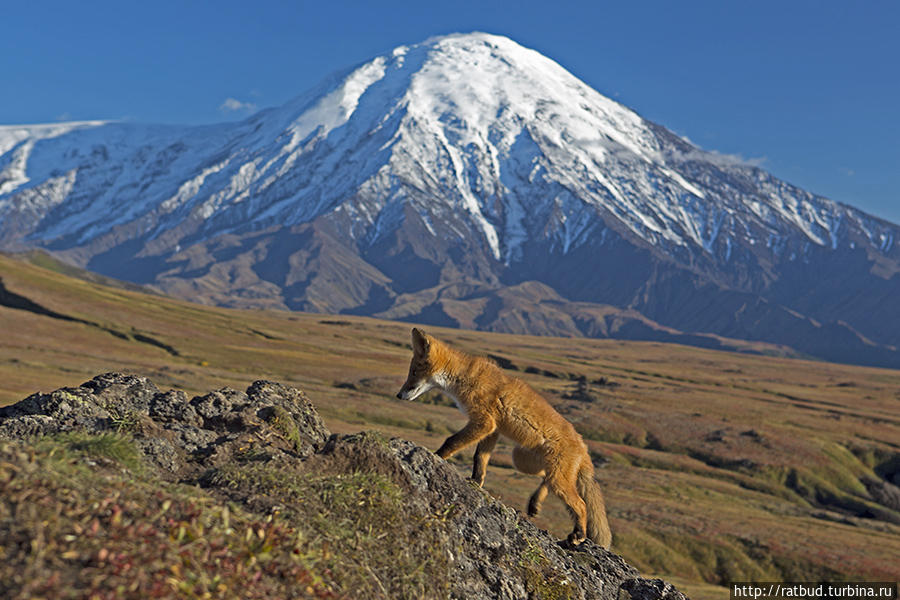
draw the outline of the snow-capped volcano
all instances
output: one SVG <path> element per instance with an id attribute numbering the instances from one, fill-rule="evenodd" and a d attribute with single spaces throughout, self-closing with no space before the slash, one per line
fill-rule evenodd
<path id="1" fill-rule="evenodd" d="M 893 244 L 899 227 L 784 183 L 758 168 L 697 147 L 590 88 L 553 61 L 506 38 L 478 33 L 440 37 L 397 49 L 333 77 L 285 106 L 265 110 L 242 122 L 200 127 L 171 127 L 99 122 L 0 127 L 0 243 L 5 248 L 44 247 L 87 267 L 206 302 L 363 313 L 475 327 L 544 333 L 607 335 L 615 329 L 588 306 L 608 305 L 635 310 L 656 321 L 653 331 L 680 330 L 775 342 L 829 358 L 830 328 L 869 351 L 900 344 L 900 318 L 887 330 L 873 322 L 872 307 L 899 289 L 900 253 Z M 842 273 L 846 264 L 851 282 L 823 281 L 822 272 Z"/>

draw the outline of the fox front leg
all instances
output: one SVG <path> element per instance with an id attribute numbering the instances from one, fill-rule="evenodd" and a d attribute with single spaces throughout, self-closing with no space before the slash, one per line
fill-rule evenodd
<path id="1" fill-rule="evenodd" d="M 491 454 L 497 442 L 499 435 L 499 431 L 495 431 L 480 441 L 477 446 L 475 452 L 472 479 L 479 487 L 483 486 L 488 462 Z"/>
<path id="2" fill-rule="evenodd" d="M 446 459 L 462 449 L 491 435 L 496 429 L 496 424 L 491 419 L 480 419 L 478 420 L 470 420 L 468 424 L 458 432 L 448 437 L 436 453 L 442 458 Z"/>
<path id="3" fill-rule="evenodd" d="M 548 493 L 548 485 L 545 480 L 544 480 L 530 498 L 528 505 L 527 514 L 531 517 L 537 516 L 541 509 L 542 504 Z"/>

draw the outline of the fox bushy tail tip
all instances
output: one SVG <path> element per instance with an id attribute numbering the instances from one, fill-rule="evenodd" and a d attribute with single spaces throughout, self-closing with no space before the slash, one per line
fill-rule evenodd
<path id="1" fill-rule="evenodd" d="M 587 512 L 587 537 L 605 549 L 610 549 L 612 536 L 607 517 L 605 504 L 602 492 L 599 485 L 595 480 L 593 474 L 593 467 L 589 461 L 579 470 L 577 482 L 578 493 L 585 501 Z"/>

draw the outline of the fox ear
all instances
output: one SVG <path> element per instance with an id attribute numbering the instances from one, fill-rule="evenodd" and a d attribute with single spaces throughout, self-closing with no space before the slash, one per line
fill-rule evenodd
<path id="1" fill-rule="evenodd" d="M 426 334 L 417 328 L 413 328 L 411 333 L 413 350 L 417 354 L 426 354 L 430 344 Z"/>

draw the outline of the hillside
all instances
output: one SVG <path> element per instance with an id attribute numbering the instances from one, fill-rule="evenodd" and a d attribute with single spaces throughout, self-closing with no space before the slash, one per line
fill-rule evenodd
<path id="1" fill-rule="evenodd" d="M 0 597 L 9 598 L 53 597 L 198 598 L 499 598 L 510 600 L 533 598 L 685 600 L 670 584 L 643 579 L 618 557 L 590 543 L 568 550 L 515 512 L 474 487 L 430 451 L 398 438 L 390 441 L 374 432 L 332 437 L 302 391 L 258 380 L 243 393 L 226 387 L 189 400 L 183 393 L 163 392 L 145 378 L 107 373 L 79 386 L 36 395 L 0 411 L 0 441 L 0 453 L 5 461 L 0 468 L 0 530 L 11 543 L 0 567 Z M 28 500 L 37 493 L 46 498 L 36 504 Z"/>
<path id="2" fill-rule="evenodd" d="M 534 385 L 573 422 L 589 443 L 608 502 L 615 550 L 644 575 L 665 577 L 696 598 L 722 598 L 726 581 L 746 579 L 896 579 L 898 574 L 895 558 L 900 552 L 896 485 L 900 471 L 900 375 L 897 371 L 712 351 L 668 344 L 507 335 L 430 327 L 429 332 L 467 351 L 493 355 L 500 365 Z M 437 396 L 411 406 L 393 398 L 405 376 L 409 358 L 409 325 L 360 317 L 214 308 L 89 282 L 0 255 L 0 271 L 4 292 L 0 294 L 0 403 L 14 403 L 36 391 L 77 385 L 102 372 L 125 371 L 149 377 L 162 389 L 175 388 L 192 397 L 226 385 L 241 391 L 259 379 L 279 380 L 309 393 L 330 431 L 349 434 L 370 428 L 434 449 L 465 421 L 455 408 Z M 510 469 L 509 447 L 501 443 L 489 469 L 485 488 L 508 506 L 522 510 L 535 481 Z M 550 500 L 537 525 L 562 538 L 570 525 L 560 503 Z M 469 457 L 453 462 L 467 475 Z"/>
<path id="3" fill-rule="evenodd" d="M 72 264 L 198 302 L 242 308 L 270 308 L 363 315 L 420 323 L 511 333 L 664 341 L 733 350 L 736 338 L 792 350 L 793 354 L 875 366 L 900 368 L 900 227 L 849 206 L 818 196 L 731 157 L 704 150 L 591 88 L 552 60 L 501 36 L 474 33 L 443 36 L 396 49 L 339 73 L 282 106 L 265 109 L 241 122 L 192 127 L 113 122 L 86 122 L 0 127 L 0 250 L 51 250 Z"/>

